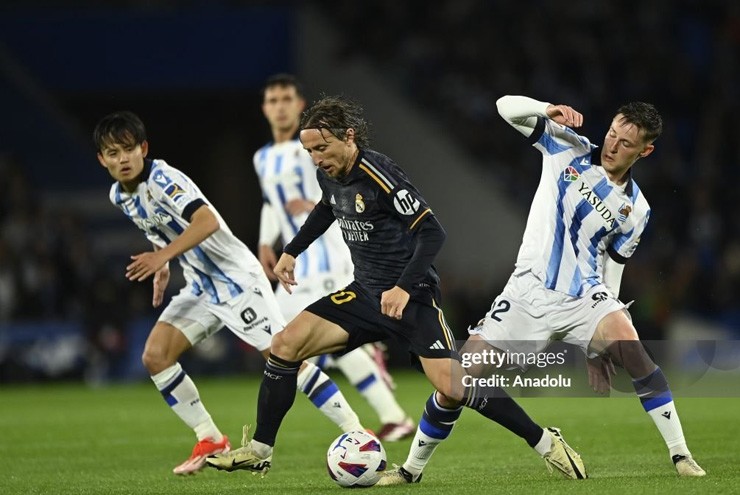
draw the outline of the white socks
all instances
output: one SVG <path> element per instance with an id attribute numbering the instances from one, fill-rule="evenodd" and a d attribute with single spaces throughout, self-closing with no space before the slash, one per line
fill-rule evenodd
<path id="1" fill-rule="evenodd" d="M 550 434 L 548 434 L 543 428 L 543 434 L 541 438 L 537 444 L 533 448 L 540 456 L 544 456 L 546 454 L 551 450 L 552 446 L 552 438 Z"/>
<path id="2" fill-rule="evenodd" d="M 424 412 L 418 426 L 406 461 L 402 466 L 417 479 L 421 473 L 439 444 L 448 437 L 452 430 L 463 409 L 462 405 L 454 409 L 446 409 L 437 402 L 435 390 L 426 402 Z"/>
<path id="3" fill-rule="evenodd" d="M 690 455 L 683 433 L 681 423 L 676 410 L 674 401 L 669 402 L 647 412 L 654 422 L 665 442 L 669 450 L 669 454 L 671 457 L 677 454 L 686 455 Z"/>
<path id="4" fill-rule="evenodd" d="M 313 364 L 306 360 L 304 369 L 297 375 L 297 389 L 306 394 L 315 406 L 344 432 L 364 430 L 357 415 L 350 406 L 337 386 L 323 371 Z"/>
<path id="5" fill-rule="evenodd" d="M 335 359 L 336 365 L 369 403 L 379 417 L 381 424 L 394 423 L 402 423 L 408 417 L 398 403 L 393 393 L 388 387 L 381 377 L 376 363 L 361 347 Z"/>
<path id="6" fill-rule="evenodd" d="M 201 402 L 197 388 L 191 379 L 183 370 L 179 362 L 151 377 L 153 382 L 175 414 L 195 432 L 199 441 L 209 437 L 217 442 L 222 440 L 223 436 Z"/>

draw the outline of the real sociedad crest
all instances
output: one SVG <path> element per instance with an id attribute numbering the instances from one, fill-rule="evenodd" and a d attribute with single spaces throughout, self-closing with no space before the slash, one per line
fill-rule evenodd
<path id="1" fill-rule="evenodd" d="M 363 213 L 365 210 L 365 206 L 362 195 L 359 193 L 356 194 L 355 203 L 355 209 L 357 213 Z"/>
<path id="2" fill-rule="evenodd" d="M 625 222 L 632 211 L 632 207 L 631 206 L 626 204 L 627 203 L 623 203 L 620 207 L 618 211 L 620 215 L 619 214 L 618 220 L 623 223 Z"/>

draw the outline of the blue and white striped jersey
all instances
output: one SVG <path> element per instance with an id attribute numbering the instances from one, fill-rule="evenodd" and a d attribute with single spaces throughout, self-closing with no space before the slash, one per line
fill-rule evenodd
<path id="1" fill-rule="evenodd" d="M 171 242 L 187 228 L 192 213 L 200 206 L 209 203 L 196 184 L 183 173 L 161 160 L 145 160 L 144 177 L 133 193 L 126 193 L 117 182 L 112 185 L 109 196 L 112 203 L 123 211 L 146 235 L 153 244 L 162 247 Z M 219 221 L 220 228 L 196 247 L 184 253 L 178 257 L 185 279 L 195 295 L 203 295 L 214 303 L 225 302 L 241 293 L 253 284 L 253 280 L 262 270 L 258 261 L 251 251 L 235 236 L 213 206 L 209 206 Z"/>
<path id="2" fill-rule="evenodd" d="M 264 199 L 271 207 L 279 224 L 281 239 L 284 246 L 290 242 L 308 217 L 308 212 L 293 216 L 288 213 L 285 206 L 289 201 L 296 199 L 305 199 L 315 203 L 321 200 L 322 194 L 316 176 L 317 170 L 310 157 L 298 139 L 294 139 L 280 143 L 269 143 L 256 152 L 253 161 L 262 190 Z M 313 243 L 297 258 L 295 276 L 297 281 L 304 280 L 310 281 L 315 276 L 332 272 L 341 272 L 352 273 L 351 259 L 349 250 L 343 241 L 339 227 L 335 221 L 328 230 Z"/>
<path id="3" fill-rule="evenodd" d="M 590 141 L 569 128 L 544 117 L 543 111 L 524 115 L 519 119 L 505 117 L 512 126 L 529 137 L 529 142 L 543 154 L 541 178 L 531 206 L 523 239 L 517 258 L 515 273 L 531 272 L 541 280 L 547 288 L 578 297 L 582 295 L 591 287 L 603 282 L 603 262 L 606 255 L 622 263 L 633 254 L 649 219 L 650 207 L 635 181 L 631 177 L 621 186 L 610 181 L 600 163 L 600 151 Z"/>

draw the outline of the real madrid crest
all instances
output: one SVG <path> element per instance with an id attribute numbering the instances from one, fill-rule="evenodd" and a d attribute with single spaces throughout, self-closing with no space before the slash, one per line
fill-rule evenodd
<path id="1" fill-rule="evenodd" d="M 359 193 L 357 193 L 355 199 L 355 209 L 357 213 L 363 213 L 365 209 L 365 206 L 362 195 Z"/>

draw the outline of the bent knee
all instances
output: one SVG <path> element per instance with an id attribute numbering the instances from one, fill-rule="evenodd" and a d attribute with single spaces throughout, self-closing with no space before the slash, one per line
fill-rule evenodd
<path id="1" fill-rule="evenodd" d="M 437 400 L 438 404 L 446 409 L 453 409 L 462 405 L 465 398 L 462 393 L 462 388 L 460 391 L 452 390 L 448 390 L 444 391 L 440 390 L 437 390 Z"/>
<path id="2" fill-rule="evenodd" d="M 169 356 L 167 350 L 162 348 L 154 348 L 146 347 L 141 357 L 142 362 L 144 366 L 151 375 L 154 375 L 161 372 L 175 364 L 176 360 L 175 358 Z"/>
<path id="3" fill-rule="evenodd" d="M 640 340 L 637 332 L 630 319 L 626 316 L 624 312 L 620 310 L 611 313 L 604 317 L 598 324 L 595 332 L 593 338 L 598 340 L 611 341 L 619 341 Z"/>
<path id="4" fill-rule="evenodd" d="M 458 406 L 465 401 L 465 388 L 462 383 L 455 383 L 451 376 L 446 377 L 437 384 L 437 399 L 441 406 L 448 408 L 453 408 Z"/>
<path id="5" fill-rule="evenodd" d="M 273 336 L 271 343 L 270 352 L 273 355 L 287 361 L 297 361 L 302 359 L 299 353 L 301 347 L 299 340 L 292 335 L 291 327 L 289 326 L 282 331 Z"/>

